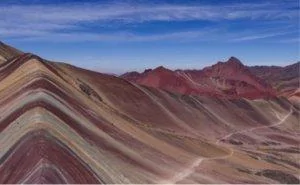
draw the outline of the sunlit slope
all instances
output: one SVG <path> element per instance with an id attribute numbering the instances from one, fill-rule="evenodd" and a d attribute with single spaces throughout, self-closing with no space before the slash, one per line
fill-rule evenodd
<path id="1" fill-rule="evenodd" d="M 64 64 L 48 62 L 32 54 L 23 54 L 7 61 L 0 66 L 0 175 L 0 183 L 186 183 L 248 183 L 277 183 L 283 180 L 298 183 L 299 167 L 298 158 L 299 150 L 299 112 L 286 98 L 278 98 L 253 100 L 241 99 L 230 100 L 200 96 L 183 95 L 137 85 L 116 77 L 85 70 Z"/>
<path id="2" fill-rule="evenodd" d="M 0 64 L 12 58 L 21 54 L 22 54 L 22 52 L 12 47 L 5 44 L 0 41 Z"/>

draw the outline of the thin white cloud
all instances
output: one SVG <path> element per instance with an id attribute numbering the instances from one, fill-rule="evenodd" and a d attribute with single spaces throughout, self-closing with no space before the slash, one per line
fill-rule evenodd
<path id="1" fill-rule="evenodd" d="M 295 33 L 295 31 L 287 31 L 283 32 L 277 31 L 278 32 L 265 33 L 261 33 L 253 35 L 244 36 L 238 37 L 234 39 L 231 40 L 235 42 L 242 41 L 250 41 L 254 40 L 263 39 L 274 37 L 285 35 L 293 33 Z"/>
<path id="2" fill-rule="evenodd" d="M 187 6 L 185 5 L 170 5 L 166 4 L 162 5 L 124 4 L 63 4 L 59 6 L 53 4 L 47 5 L 14 5 L 6 6 L 0 5 L 0 37 L 19 38 L 30 40 L 54 40 L 69 39 L 69 41 L 96 40 L 100 40 L 107 41 L 111 40 L 132 41 L 148 41 L 178 39 L 197 39 L 202 38 L 204 33 L 207 35 L 206 30 L 174 32 L 152 35 L 142 35 L 122 32 L 109 34 L 97 33 L 93 30 L 85 29 L 83 25 L 94 24 L 99 24 L 108 25 L 114 22 L 118 22 L 118 24 L 136 23 L 140 23 L 152 21 L 177 21 L 200 20 L 212 21 L 216 22 L 224 20 L 232 21 L 241 19 L 254 20 L 292 20 L 298 18 L 298 10 L 290 9 L 283 3 L 262 3 L 258 4 L 240 4 L 212 6 L 204 5 Z M 242 38 L 237 38 L 242 41 L 265 38 L 270 36 L 266 35 L 264 36 L 249 36 Z M 78 30 L 83 29 L 84 33 L 79 33 Z"/>
<path id="3" fill-rule="evenodd" d="M 300 38 L 298 37 L 295 38 L 281 39 L 274 42 L 279 43 L 285 43 L 286 44 L 295 43 L 299 44 L 297 45 L 300 46 Z"/>
<path id="4" fill-rule="evenodd" d="M 30 29 L 29 31 L 24 33 L 29 36 L 22 38 L 17 38 L 18 40 L 29 41 L 37 41 L 60 42 L 67 42 L 90 41 L 103 41 L 126 42 L 133 42 L 156 41 L 161 41 L 163 40 L 168 41 L 184 41 L 201 40 L 205 40 L 207 39 L 206 35 L 209 35 L 216 31 L 215 29 L 203 29 L 205 30 L 194 31 L 190 31 L 176 32 L 163 34 L 147 35 L 135 34 L 127 32 L 111 33 L 106 34 L 88 33 L 51 33 L 43 34 L 43 31 L 41 34 L 34 32 L 30 33 Z M 2 33 L 0 28 L 0 34 Z"/>
<path id="5" fill-rule="evenodd" d="M 141 5 L 119 4 L 102 5 L 96 4 L 84 4 L 80 5 L 76 4 L 65 4 L 60 6 L 52 5 L 31 5 L 25 6 L 18 5 L 6 7 L 0 7 L 0 15 L 6 19 L 15 18 L 35 22 L 45 21 L 59 23 L 66 23 L 86 21 L 107 21 L 120 20 L 132 22 L 151 21 L 193 20 L 230 20 L 243 18 L 260 19 L 265 19 L 292 18 L 297 16 L 298 11 L 281 8 L 277 6 L 273 6 L 266 4 L 240 4 L 228 6 L 203 6 L 165 5 Z"/>

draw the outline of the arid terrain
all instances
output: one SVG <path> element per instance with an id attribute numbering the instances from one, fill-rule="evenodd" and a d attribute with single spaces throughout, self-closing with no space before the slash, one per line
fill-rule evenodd
<path id="1" fill-rule="evenodd" d="M 142 72 L 129 72 L 118 77 L 82 69 L 68 64 L 48 61 L 31 53 L 24 53 L 0 42 L 0 183 L 83 183 L 87 184 L 98 183 L 267 183 L 286 183 L 299 184 L 300 166 L 300 123 L 299 62 L 285 67 L 245 66 L 239 59 L 232 57 L 226 61 L 198 70 L 171 70 L 161 67 L 146 70 Z"/>

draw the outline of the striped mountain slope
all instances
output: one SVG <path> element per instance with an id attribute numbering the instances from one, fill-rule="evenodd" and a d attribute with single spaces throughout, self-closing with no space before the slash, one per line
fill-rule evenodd
<path id="1" fill-rule="evenodd" d="M 123 79 L 74 67 L 66 64 L 50 62 L 32 54 L 25 53 L 9 59 L 0 66 L 0 183 L 83 183 L 87 184 L 100 183 L 273 183 L 284 182 L 298 183 L 299 167 L 299 115 L 299 110 L 284 98 L 261 99 L 257 100 L 239 99 L 229 100 L 202 96 L 182 95 L 134 84 Z"/>
<path id="2" fill-rule="evenodd" d="M 0 43 L 0 64 L 12 58 L 21 54 L 22 54 L 22 52 L 16 49 L 1 42 Z"/>

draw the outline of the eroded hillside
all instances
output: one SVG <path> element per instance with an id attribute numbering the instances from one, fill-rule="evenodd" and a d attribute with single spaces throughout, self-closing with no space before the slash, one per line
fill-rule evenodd
<path id="1" fill-rule="evenodd" d="M 66 64 L 50 62 L 31 54 L 18 54 L 0 65 L 0 162 L 0 183 L 295 183 L 299 183 L 299 128 L 299 110 L 285 97 L 273 97 L 250 100 L 243 98 L 230 99 L 207 96 L 185 95 L 151 87 L 142 86 L 116 77 L 82 69 Z"/>

